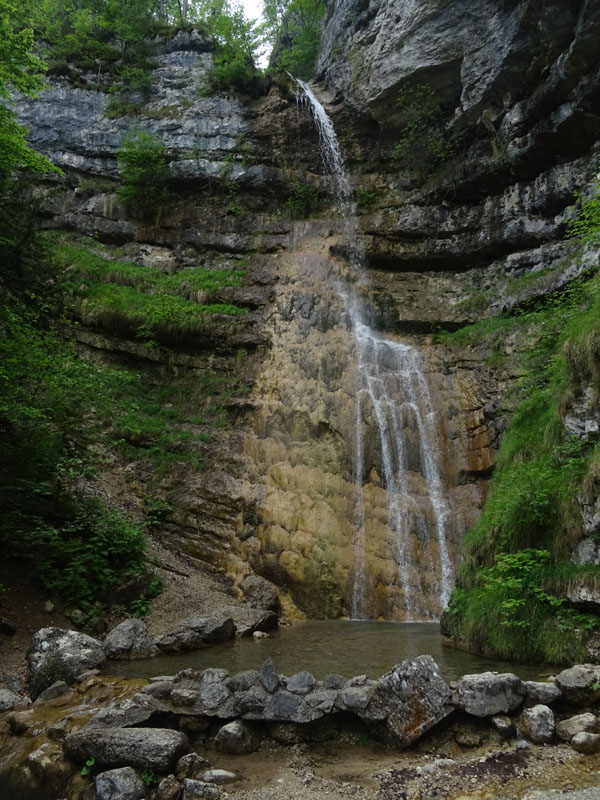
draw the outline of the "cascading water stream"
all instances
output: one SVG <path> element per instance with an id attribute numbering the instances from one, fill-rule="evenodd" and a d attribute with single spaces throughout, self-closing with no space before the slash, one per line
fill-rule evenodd
<path id="1" fill-rule="evenodd" d="M 353 543 L 355 558 L 350 615 L 356 619 L 367 619 L 367 571 L 368 523 L 363 485 L 367 468 L 364 438 L 366 418 L 372 418 L 378 431 L 381 472 L 387 497 L 388 527 L 394 533 L 395 548 L 394 557 L 403 598 L 405 620 L 430 618 L 432 614 L 423 599 L 422 568 L 424 560 L 428 561 L 428 574 L 433 574 L 439 611 L 447 604 L 453 584 L 452 567 L 447 544 L 447 529 L 449 510 L 437 463 L 435 415 L 421 355 L 415 348 L 377 333 L 366 324 L 363 306 L 358 293 L 350 282 L 340 282 L 338 288 L 355 342 L 357 369 L 356 406 L 353 476 L 357 489 L 354 517 L 355 536 Z M 333 177 L 333 191 L 340 213 L 351 267 L 356 273 L 355 277 L 365 283 L 365 259 L 350 187 L 337 137 L 331 120 L 307 84 L 297 80 L 311 106 L 320 141 L 322 158 L 326 169 Z M 423 475 L 431 513 L 428 523 L 411 487 L 411 471 Z M 407 447 L 407 431 L 417 442 Z"/>

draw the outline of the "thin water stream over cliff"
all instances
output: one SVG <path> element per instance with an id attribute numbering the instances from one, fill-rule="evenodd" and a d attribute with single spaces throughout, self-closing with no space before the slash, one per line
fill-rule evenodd
<path id="1" fill-rule="evenodd" d="M 410 621 L 436 618 L 447 604 L 453 584 L 453 570 L 447 543 L 447 524 L 449 509 L 438 464 L 437 422 L 422 357 L 415 347 L 375 331 L 368 323 L 368 303 L 360 292 L 367 284 L 364 252 L 350 185 L 333 123 L 309 86 L 302 81 L 297 81 L 310 104 L 318 132 L 324 166 L 333 179 L 333 188 L 350 274 L 336 286 L 344 306 L 347 326 L 351 329 L 355 344 L 356 392 L 355 432 L 353 438 L 353 477 L 358 490 L 353 513 L 355 533 L 353 544 L 354 560 L 350 613 L 354 619 L 365 619 L 372 615 L 368 594 L 367 544 L 373 525 L 367 514 L 363 485 L 370 473 L 379 471 L 387 499 L 387 526 L 392 533 L 393 551 L 391 555 L 396 565 L 398 590 L 395 606 L 401 610 L 402 619 Z"/>

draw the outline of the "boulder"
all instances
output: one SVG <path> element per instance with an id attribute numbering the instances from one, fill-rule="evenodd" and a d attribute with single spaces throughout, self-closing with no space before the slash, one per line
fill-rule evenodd
<path id="1" fill-rule="evenodd" d="M 419 738 L 427 731 L 451 713 L 454 708 L 450 690 L 440 674 L 437 664 L 430 655 L 425 655 L 402 662 L 379 679 L 372 699 L 366 709 L 358 714 L 375 732 L 392 745 L 399 747 L 406 747 Z"/>
<path id="2" fill-rule="evenodd" d="M 161 780 L 157 788 L 154 800 L 179 800 L 182 791 L 182 787 L 179 781 L 175 777 L 174 775 L 170 774 Z"/>
<path id="3" fill-rule="evenodd" d="M 252 719 L 258 719 L 272 721 L 283 721 L 301 723 L 306 723 L 311 722 L 320 718 L 322 714 L 310 707 L 302 697 L 298 695 L 284 690 L 280 690 L 273 694 L 267 704 L 261 712 L 255 713 L 247 713 L 245 718 Z"/>
<path id="4" fill-rule="evenodd" d="M 157 640 L 156 645 L 162 652 L 175 653 L 193 650 L 208 645 L 230 640 L 235 637 L 236 629 L 231 617 L 204 617 L 194 616 L 183 620 L 172 630 Z"/>
<path id="5" fill-rule="evenodd" d="M 235 720 L 220 728 L 215 737 L 214 742 L 215 748 L 221 753 L 238 755 L 253 752 L 259 748 L 262 741 L 262 735 L 258 729 L 242 720 Z"/>
<path id="6" fill-rule="evenodd" d="M 178 760 L 175 771 L 175 777 L 180 780 L 188 778 L 195 779 L 201 779 L 202 774 L 211 766 L 209 761 L 201 755 L 195 752 L 191 752 L 183 756 Z"/>
<path id="7" fill-rule="evenodd" d="M 27 705 L 29 701 L 29 698 L 23 697 L 5 688 L 0 688 L 0 713 Z"/>
<path id="8" fill-rule="evenodd" d="M 64 694 L 69 691 L 69 685 L 64 681 L 60 680 L 55 682 L 39 694 L 36 700 L 36 705 L 52 700 Z"/>
<path id="9" fill-rule="evenodd" d="M 248 637 L 258 633 L 266 633 L 277 629 L 279 622 L 277 614 L 272 611 L 241 606 L 229 609 L 228 613 L 230 614 L 235 624 L 237 635 L 241 637 Z"/>
<path id="10" fill-rule="evenodd" d="M 259 676 L 260 681 L 266 690 L 271 693 L 276 691 L 280 684 L 280 679 L 273 662 L 271 658 L 267 658 L 260 669 Z"/>
<path id="11" fill-rule="evenodd" d="M 317 681 L 311 673 L 307 671 L 301 671 L 291 676 L 287 682 L 287 690 L 293 693 L 301 695 L 306 695 L 314 689 L 317 684 Z"/>
<path id="12" fill-rule="evenodd" d="M 508 713 L 515 710 L 522 704 L 525 693 L 525 687 L 522 681 L 515 675 L 511 673 L 504 673 L 487 672 L 479 674 L 465 675 L 456 683 L 456 700 L 459 708 L 476 717 L 485 717 Z"/>
<path id="13" fill-rule="evenodd" d="M 598 719 L 593 713 L 583 713 L 561 721 L 556 724 L 556 733 L 558 738 L 564 741 L 569 741 L 579 732 L 598 733 Z"/>
<path id="14" fill-rule="evenodd" d="M 492 717 L 490 721 L 492 725 L 502 738 L 510 738 L 515 734 L 516 730 L 514 722 L 511 718 L 505 715 L 499 715 Z"/>
<path id="15" fill-rule="evenodd" d="M 107 658 L 116 659 L 130 659 L 147 658 L 157 654 L 157 649 L 144 621 L 140 619 L 131 618 L 123 621 L 109 632 L 104 641 L 104 648 Z"/>
<path id="16" fill-rule="evenodd" d="M 539 704 L 530 708 L 524 709 L 519 718 L 519 725 L 523 734 L 530 740 L 536 744 L 540 744 L 552 742 L 554 738 L 555 728 L 554 715 L 551 709 L 547 706 Z"/>
<path id="17" fill-rule="evenodd" d="M 558 701 L 562 696 L 562 692 L 554 683 L 546 682 L 525 681 L 524 683 L 526 694 L 526 705 L 533 705 L 541 704 L 549 706 Z"/>
<path id="18" fill-rule="evenodd" d="M 167 772 L 186 751 L 188 747 L 187 737 L 182 732 L 156 728 L 91 728 L 87 727 L 66 736 L 64 742 L 65 752 L 73 760 L 81 764 L 93 756 L 99 765 L 109 767 L 132 766 L 139 769 L 149 769 L 159 772 Z"/>
<path id="19" fill-rule="evenodd" d="M 572 748 L 578 752 L 584 754 L 592 754 L 600 752 L 600 734 L 587 732 L 579 732 L 573 736 L 570 743 Z"/>
<path id="20" fill-rule="evenodd" d="M 560 672 L 556 677 L 556 683 L 568 703 L 575 706 L 584 706 L 597 701 L 600 697 L 600 666 L 587 664 L 585 665 L 576 665 Z"/>
<path id="21" fill-rule="evenodd" d="M 280 608 L 280 603 L 278 594 L 275 586 L 265 579 L 255 575 L 247 575 L 241 582 L 240 587 L 248 604 L 254 608 L 270 610 L 274 612 L 278 612 Z"/>
<path id="22" fill-rule="evenodd" d="M 101 642 L 83 633 L 54 627 L 40 629 L 34 636 L 27 656 L 29 674 L 29 684 L 32 697 L 36 697 L 45 689 L 58 680 L 63 680 L 70 684 L 76 682 L 80 674 L 89 669 L 103 668 L 106 662 L 106 657 Z"/>
<path id="23" fill-rule="evenodd" d="M 259 672 L 256 670 L 246 670 L 230 677 L 227 681 L 227 685 L 230 690 L 234 692 L 243 692 L 248 690 L 259 682 Z"/>
<path id="24" fill-rule="evenodd" d="M 143 800 L 146 793 L 146 785 L 132 767 L 123 767 L 99 773 L 95 778 L 96 794 L 96 800 L 130 800 Z"/>
<path id="25" fill-rule="evenodd" d="M 213 800 L 220 797 L 221 791 L 219 787 L 213 784 L 202 781 L 189 779 L 183 780 L 183 791 L 181 800 Z"/>

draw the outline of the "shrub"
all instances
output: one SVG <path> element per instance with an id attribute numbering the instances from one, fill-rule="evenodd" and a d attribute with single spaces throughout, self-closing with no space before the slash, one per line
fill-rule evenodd
<path id="1" fill-rule="evenodd" d="M 127 203 L 134 203 L 143 209 L 144 215 L 158 212 L 169 199 L 170 194 L 167 186 L 170 175 L 166 159 L 165 146 L 150 134 L 140 130 L 130 130 L 125 138 L 122 149 L 117 155 L 122 183 L 117 190 L 118 196 Z"/>

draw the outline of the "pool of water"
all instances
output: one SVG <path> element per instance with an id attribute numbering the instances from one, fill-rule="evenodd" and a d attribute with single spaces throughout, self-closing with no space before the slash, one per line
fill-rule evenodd
<path id="1" fill-rule="evenodd" d="M 110 661 L 106 669 L 107 674 L 132 677 L 148 677 L 170 674 L 189 667 L 200 670 L 210 667 L 225 668 L 232 674 L 248 669 L 259 669 L 266 658 L 271 657 L 278 671 L 289 676 L 301 670 L 309 670 L 320 680 L 328 673 L 338 673 L 348 677 L 364 674 L 371 678 L 378 678 L 399 662 L 424 654 L 432 655 L 447 681 L 465 674 L 494 670 L 500 672 L 514 672 L 524 679 L 540 679 L 550 672 L 537 666 L 515 664 L 484 658 L 451 648 L 443 646 L 438 623 L 405 623 L 362 621 L 330 620 L 300 622 L 280 630 L 263 639 L 244 638 L 185 654 L 135 661 Z"/>

